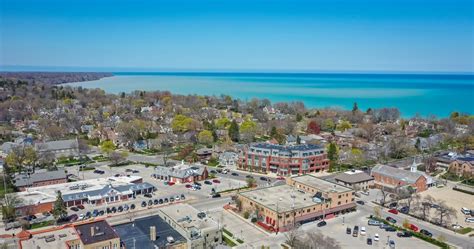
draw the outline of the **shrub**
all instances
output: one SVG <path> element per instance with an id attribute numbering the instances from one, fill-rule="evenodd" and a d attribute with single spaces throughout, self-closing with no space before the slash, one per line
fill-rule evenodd
<path id="1" fill-rule="evenodd" d="M 253 217 L 251 220 L 252 223 L 256 223 L 257 222 L 257 218 Z"/>
<path id="2" fill-rule="evenodd" d="M 245 219 L 248 219 L 250 215 L 248 211 L 245 211 L 243 215 Z"/>

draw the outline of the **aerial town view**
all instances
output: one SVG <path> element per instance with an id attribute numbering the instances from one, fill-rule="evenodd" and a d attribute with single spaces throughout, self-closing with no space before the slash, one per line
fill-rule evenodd
<path id="1" fill-rule="evenodd" d="M 474 0 L 377 0 L 156 0 L 0 0 L 0 249 L 224 249 L 228 248 L 283 249 L 396 249 L 474 249 Z"/>

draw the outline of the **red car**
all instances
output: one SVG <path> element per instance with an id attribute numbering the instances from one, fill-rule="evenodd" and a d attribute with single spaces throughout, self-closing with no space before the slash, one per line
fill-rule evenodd
<path id="1" fill-rule="evenodd" d="M 174 182 L 168 182 L 168 185 L 171 186 L 175 184 Z"/>
<path id="2" fill-rule="evenodd" d="M 217 179 L 213 179 L 215 180 L 213 180 L 211 181 L 215 183 L 219 183 L 221 182 Z"/>
<path id="3" fill-rule="evenodd" d="M 286 179 L 282 176 L 279 176 L 275 179 L 280 180 L 284 180 Z"/>
<path id="4" fill-rule="evenodd" d="M 394 214 L 398 214 L 398 211 L 395 209 L 391 209 L 389 210 L 388 211 L 388 212 Z"/>
<path id="5" fill-rule="evenodd" d="M 76 206 L 77 208 L 81 209 L 81 210 L 85 208 L 82 204 L 80 204 Z"/>
<path id="6" fill-rule="evenodd" d="M 191 188 L 193 186 L 189 184 L 186 184 L 185 187 L 187 188 Z"/>
<path id="7" fill-rule="evenodd" d="M 416 232 L 420 229 L 416 226 L 417 225 L 411 224 L 407 227 L 410 229 L 415 232 Z"/>

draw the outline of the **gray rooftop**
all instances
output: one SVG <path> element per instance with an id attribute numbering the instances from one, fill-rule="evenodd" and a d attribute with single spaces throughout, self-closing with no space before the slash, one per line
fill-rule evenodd
<path id="1" fill-rule="evenodd" d="M 252 147 L 264 149 L 267 149 L 283 151 L 305 151 L 319 149 L 323 148 L 322 146 L 313 144 L 309 144 L 289 145 L 279 145 L 268 143 L 255 143 L 250 146 Z"/>
<path id="2" fill-rule="evenodd" d="M 352 183 L 351 184 L 363 182 L 373 180 L 374 178 L 368 174 L 362 171 L 354 171 L 356 172 L 348 171 L 350 172 L 346 172 L 338 174 L 335 178 L 337 180 L 348 183 Z"/>
<path id="3" fill-rule="evenodd" d="M 171 236 L 174 240 L 174 244 L 186 242 L 186 239 L 181 235 L 167 223 L 157 215 L 153 216 L 136 219 L 133 223 L 128 223 L 114 226 L 115 231 L 118 233 L 121 239 L 125 244 L 126 248 L 133 248 L 134 244 L 136 248 L 144 249 L 149 248 L 167 248 L 168 243 L 167 239 Z M 156 240 L 151 242 L 150 237 L 150 227 L 155 225 L 156 231 Z"/>
<path id="4" fill-rule="evenodd" d="M 205 169 L 205 167 L 194 166 L 178 165 L 177 166 L 171 167 L 159 166 L 155 167 L 155 174 L 159 176 L 169 176 L 177 178 L 184 178 L 192 176 L 198 176 L 203 174 Z"/>
<path id="5" fill-rule="evenodd" d="M 20 174 L 15 176 L 14 181 L 14 185 L 17 187 L 29 186 L 37 182 L 53 180 L 65 179 L 67 178 L 66 173 L 64 169 L 59 169 L 55 171 L 36 172 L 30 175 L 24 174 Z"/>
<path id="6" fill-rule="evenodd" d="M 47 151 L 64 150 L 77 149 L 78 147 L 78 141 L 75 139 L 72 139 L 68 140 L 64 140 L 50 141 L 36 144 L 36 148 L 40 151 Z"/>
<path id="7" fill-rule="evenodd" d="M 300 183 L 316 189 L 322 192 L 334 192 L 341 193 L 345 192 L 352 191 L 352 189 L 346 187 L 338 184 L 333 183 L 329 181 L 319 178 L 316 177 L 312 175 L 304 175 L 300 176 L 292 177 L 292 179 L 298 183 Z"/>
<path id="8" fill-rule="evenodd" d="M 427 178 L 421 173 L 417 172 L 413 172 L 393 167 L 386 165 L 378 164 L 373 168 L 372 169 L 372 174 L 375 173 L 393 178 L 412 184 L 416 182 L 420 177 L 424 177 Z"/>
<path id="9" fill-rule="evenodd" d="M 80 238 L 84 245 L 93 244 L 99 242 L 117 238 L 119 237 L 112 227 L 104 220 L 100 220 L 102 221 L 93 222 L 74 226 L 78 233 Z M 94 229 L 94 234 L 92 234 L 92 229 Z"/>

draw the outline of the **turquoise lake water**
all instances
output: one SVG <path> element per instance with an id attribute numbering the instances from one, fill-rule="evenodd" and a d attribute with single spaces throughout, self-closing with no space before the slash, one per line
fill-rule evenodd
<path id="1" fill-rule="evenodd" d="M 110 93 L 130 92 L 136 90 L 155 91 L 153 90 L 168 91 L 178 94 L 218 95 L 225 94 L 244 100 L 249 100 L 254 97 L 270 99 L 272 103 L 286 101 L 303 101 L 307 107 L 337 107 L 347 109 L 351 109 L 354 102 L 358 103 L 360 109 L 365 110 L 369 108 L 398 107 L 405 118 L 419 114 L 424 116 L 433 115 L 444 118 L 454 111 L 469 113 L 474 113 L 474 75 L 446 75 L 370 74 L 318 74 L 242 73 L 116 73 L 115 76 L 87 82 L 69 83 L 68 85 L 90 88 L 101 88 Z"/>

